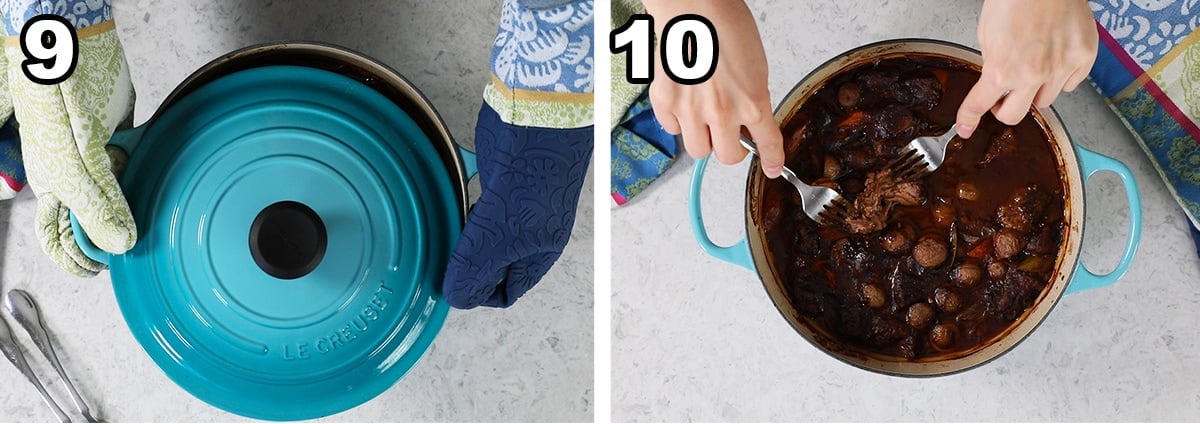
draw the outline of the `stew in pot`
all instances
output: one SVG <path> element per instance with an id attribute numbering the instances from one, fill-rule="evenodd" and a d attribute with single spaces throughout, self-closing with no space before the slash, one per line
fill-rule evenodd
<path id="1" fill-rule="evenodd" d="M 986 344 L 1019 319 L 1039 296 L 1053 275 L 1064 233 L 1064 180 L 1045 131 L 1031 116 L 1012 128 L 987 115 L 971 139 L 951 141 L 944 164 L 937 172 L 915 180 L 898 180 L 888 165 L 917 136 L 941 134 L 955 121 L 956 109 L 980 74 L 969 66 L 938 57 L 890 58 L 848 70 L 830 81 L 795 111 L 784 127 L 789 165 L 804 182 L 836 188 L 853 204 L 845 221 L 821 228 L 803 213 L 797 192 L 782 179 L 767 182 L 762 225 L 785 288 L 795 309 L 838 339 L 873 352 L 912 359 L 943 354 L 963 353 Z"/>

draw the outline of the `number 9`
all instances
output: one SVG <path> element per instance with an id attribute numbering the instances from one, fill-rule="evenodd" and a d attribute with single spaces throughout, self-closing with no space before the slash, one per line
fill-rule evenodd
<path id="1" fill-rule="evenodd" d="M 58 84 L 70 77 L 77 65 L 78 49 L 78 38 L 73 25 L 63 17 L 56 15 L 38 15 L 27 21 L 23 28 L 19 38 L 21 48 L 26 60 L 22 62 L 22 70 L 29 80 L 39 84 L 48 85 Z"/>

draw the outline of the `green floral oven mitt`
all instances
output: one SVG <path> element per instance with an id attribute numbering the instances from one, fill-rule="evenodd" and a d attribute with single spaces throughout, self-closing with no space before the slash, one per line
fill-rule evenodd
<path id="1" fill-rule="evenodd" d="M 0 103 L 0 119 L 9 120 L 8 111 L 15 115 L 28 185 L 37 197 L 36 234 L 45 252 L 62 268 L 78 276 L 91 276 L 104 269 L 103 265 L 87 258 L 76 245 L 68 213 L 73 211 L 90 238 L 100 249 L 117 254 L 124 253 L 135 244 L 137 232 L 130 210 L 111 169 L 113 161 L 105 147 L 116 128 L 130 124 L 135 99 L 128 66 L 115 30 L 110 0 L 51 1 L 47 0 L 9 0 L 0 2 L 5 32 L 5 73 L 0 79 L 5 97 Z M 77 64 L 69 78 L 57 84 L 45 85 L 31 81 L 20 67 L 25 58 L 18 37 L 27 21 L 44 13 L 61 16 L 76 28 L 79 46 Z"/>

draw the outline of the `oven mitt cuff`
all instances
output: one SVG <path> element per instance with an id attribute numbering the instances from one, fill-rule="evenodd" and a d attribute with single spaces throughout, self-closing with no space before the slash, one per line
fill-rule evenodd
<path id="1" fill-rule="evenodd" d="M 450 259 L 443 284 L 443 293 L 452 306 L 467 310 L 477 306 L 508 307 L 537 283 L 561 255 L 571 236 L 580 194 L 593 148 L 593 128 L 553 129 L 519 126 L 504 122 L 499 114 L 485 103 L 479 114 L 475 137 L 482 194 L 468 215 L 466 225 Z"/>
<path id="2" fill-rule="evenodd" d="M 494 44 L 490 62 L 491 80 L 484 88 L 484 100 L 501 116 L 503 121 L 515 125 L 548 128 L 579 128 L 592 126 L 594 118 L 593 85 L 594 63 L 593 23 L 594 5 L 592 0 L 565 1 L 561 0 L 505 0 L 502 6 L 500 25 Z"/>
<path id="3" fill-rule="evenodd" d="M 44 250 L 59 266 L 76 275 L 89 277 L 104 268 L 82 254 L 75 242 L 69 219 L 69 211 L 74 213 L 92 241 L 101 249 L 120 255 L 133 246 L 137 233 L 130 209 L 111 170 L 112 162 L 105 148 L 115 129 L 130 123 L 133 109 L 134 96 L 128 67 L 115 30 L 109 1 L 75 2 L 72 7 L 54 7 L 48 2 L 33 0 L 3 2 L 5 31 L 10 35 L 5 44 L 8 84 L 19 129 L 22 153 L 29 184 L 38 200 L 35 231 Z M 28 80 L 19 68 L 24 56 L 13 35 L 18 34 L 25 20 L 44 13 L 56 13 L 76 25 L 79 41 L 78 63 L 72 75 L 60 84 L 41 85 Z"/>

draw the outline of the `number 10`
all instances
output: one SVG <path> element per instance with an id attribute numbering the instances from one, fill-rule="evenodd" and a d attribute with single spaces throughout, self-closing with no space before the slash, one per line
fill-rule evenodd
<path id="1" fill-rule="evenodd" d="M 710 21 L 699 15 L 686 14 L 675 17 L 667 23 L 662 32 L 659 52 L 663 62 L 663 70 L 674 81 L 681 84 L 698 84 L 707 81 L 715 71 L 719 51 L 715 29 Z M 652 82 L 654 75 L 654 55 L 651 49 L 653 42 L 653 18 L 645 14 L 637 14 L 610 34 L 610 48 L 614 54 L 625 53 L 628 61 L 626 79 L 632 83 L 642 84 Z"/>

